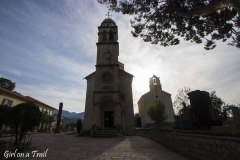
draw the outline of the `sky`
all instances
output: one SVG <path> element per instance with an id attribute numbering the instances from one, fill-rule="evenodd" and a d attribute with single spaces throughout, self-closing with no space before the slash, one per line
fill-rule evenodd
<path id="1" fill-rule="evenodd" d="M 97 49 L 96 45 L 98 38 L 98 27 L 106 17 L 108 10 L 105 5 L 98 4 L 96 0 L 0 0 L 0 77 L 8 78 L 16 83 L 16 91 L 26 96 L 30 96 L 43 102 L 55 108 L 58 108 L 59 103 L 63 101 L 63 109 L 73 112 L 83 112 L 85 107 L 86 89 L 87 84 L 84 77 L 95 71 L 96 57 Z M 193 43 L 181 41 L 181 45 L 165 47 L 144 42 L 141 38 L 134 38 L 131 33 L 132 29 L 129 20 L 133 17 L 116 13 L 111 13 L 113 20 L 118 24 L 119 48 L 119 61 L 125 64 L 125 71 L 134 75 L 132 86 L 133 94 L 134 113 L 138 112 L 137 102 L 142 95 L 149 91 L 149 79 L 153 74 L 159 77 L 164 91 L 171 93 L 173 102 L 178 90 L 184 87 L 188 87 L 192 90 L 202 90 L 210 92 L 215 90 L 218 96 L 222 98 L 227 104 L 240 104 L 240 50 L 223 43 L 219 42 L 215 50 L 206 51 L 203 45 L 198 45 Z"/>

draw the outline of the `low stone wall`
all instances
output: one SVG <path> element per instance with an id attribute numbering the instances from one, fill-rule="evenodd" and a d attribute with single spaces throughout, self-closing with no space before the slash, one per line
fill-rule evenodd
<path id="1" fill-rule="evenodd" d="M 159 143 L 166 146 L 187 157 L 192 160 L 239 160 L 240 158 L 240 138 L 225 137 L 213 136 L 193 134 L 178 133 L 170 132 L 160 131 L 156 129 L 136 129 L 135 131 L 136 135 L 142 136 L 150 138 Z"/>

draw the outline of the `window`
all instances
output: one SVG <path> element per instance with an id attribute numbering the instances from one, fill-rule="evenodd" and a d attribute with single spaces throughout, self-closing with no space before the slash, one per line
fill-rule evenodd
<path id="1" fill-rule="evenodd" d="M 107 35 L 105 31 L 103 31 L 103 36 L 102 41 L 106 41 L 107 39 Z"/>
<path id="2" fill-rule="evenodd" d="M 110 31 L 109 36 L 109 40 L 112 41 L 114 40 L 114 36 L 112 31 Z"/>
<path id="3" fill-rule="evenodd" d="M 4 98 L 2 102 L 2 106 L 3 105 L 10 107 L 12 106 L 13 102 L 14 101 L 10 100 Z"/>
<path id="4" fill-rule="evenodd" d="M 156 78 L 153 78 L 153 85 L 157 85 Z"/>

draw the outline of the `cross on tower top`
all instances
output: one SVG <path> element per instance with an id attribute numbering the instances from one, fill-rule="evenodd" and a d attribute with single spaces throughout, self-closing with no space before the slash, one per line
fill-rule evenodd
<path id="1" fill-rule="evenodd" d="M 107 18 L 110 18 L 112 15 L 111 16 L 110 11 L 108 11 L 107 15 L 106 13 Z"/>

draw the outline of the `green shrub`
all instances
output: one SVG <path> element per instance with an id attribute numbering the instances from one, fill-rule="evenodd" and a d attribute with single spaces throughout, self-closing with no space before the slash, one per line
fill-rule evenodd
<path id="1" fill-rule="evenodd" d="M 156 101 L 155 104 L 151 105 L 148 110 L 147 113 L 150 118 L 158 125 L 160 125 L 158 126 L 166 124 L 165 120 L 167 119 L 167 115 L 165 113 L 165 108 L 164 104 L 160 101 Z"/>

